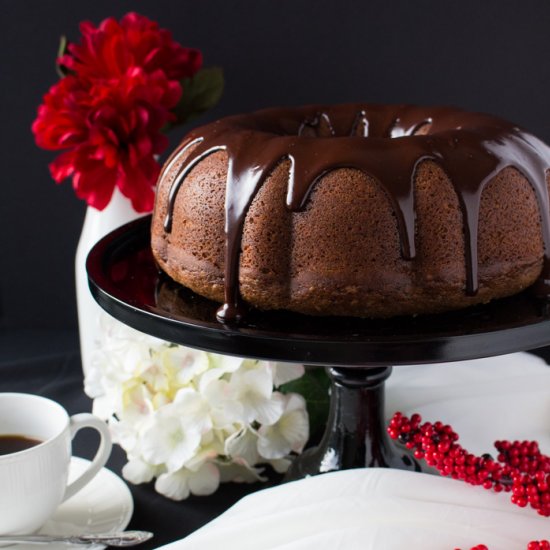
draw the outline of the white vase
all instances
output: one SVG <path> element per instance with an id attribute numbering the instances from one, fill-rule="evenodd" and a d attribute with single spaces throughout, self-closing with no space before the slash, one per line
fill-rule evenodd
<path id="1" fill-rule="evenodd" d="M 138 213 L 132 208 L 130 200 L 123 196 L 118 189 L 115 189 L 112 199 L 106 208 L 100 211 L 92 207 L 87 208 L 83 227 L 77 249 L 75 262 L 76 290 L 81 357 L 83 371 L 85 376 L 90 372 L 92 356 L 97 346 L 99 326 L 99 321 L 102 310 L 93 298 L 89 289 L 85 265 L 88 253 L 95 243 L 108 233 L 118 227 L 143 215 Z"/>

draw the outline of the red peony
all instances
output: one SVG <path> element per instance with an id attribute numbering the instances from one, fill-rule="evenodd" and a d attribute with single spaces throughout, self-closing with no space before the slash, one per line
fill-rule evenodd
<path id="1" fill-rule="evenodd" d="M 155 157 L 167 147 L 167 139 L 161 130 L 176 120 L 175 109 L 183 94 L 191 94 L 192 86 L 182 88 L 181 79 L 193 77 L 200 69 L 202 58 L 200 51 L 182 47 L 172 40 L 171 34 L 143 16 L 131 12 L 118 22 L 112 18 L 106 19 L 96 28 L 90 23 L 81 24 L 82 43 L 68 45 L 67 52 L 57 62 L 70 73 L 51 88 L 45 96 L 32 127 L 37 145 L 48 150 L 67 150 L 49 165 L 52 176 L 58 183 L 71 176 L 76 195 L 86 200 L 88 204 L 100 210 L 107 206 L 116 186 L 131 202 L 137 212 L 148 212 L 153 208 L 154 188 L 160 167 Z"/>
<path id="2" fill-rule="evenodd" d="M 83 22 L 80 26 L 83 41 L 79 44 L 71 44 L 67 47 L 69 54 L 62 56 L 58 61 L 61 65 L 74 72 L 81 78 L 94 79 L 120 78 L 135 67 L 139 67 L 149 74 L 160 70 L 171 80 L 180 80 L 187 77 L 192 77 L 202 66 L 202 54 L 197 50 L 185 48 L 173 41 L 171 32 L 159 28 L 158 24 L 136 13 L 129 13 L 118 22 L 113 18 L 106 19 L 96 28 L 91 22 Z"/>

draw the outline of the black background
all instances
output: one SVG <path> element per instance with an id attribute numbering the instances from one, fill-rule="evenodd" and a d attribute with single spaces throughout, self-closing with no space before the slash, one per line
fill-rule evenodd
<path id="1" fill-rule="evenodd" d="M 550 142 L 550 5 L 549 1 L 397 0 L 383 2 L 363 0 L 196 0 L 86 1 L 0 0 L 2 31 L 0 35 L 0 91 L 2 167 L 0 189 L 0 329 L 70 329 L 76 326 L 73 262 L 86 205 L 74 197 L 69 181 L 57 187 L 50 177 L 47 166 L 55 155 L 36 148 L 30 128 L 43 94 L 56 80 L 54 61 L 60 34 L 78 40 L 78 23 L 86 18 L 97 24 L 107 16 L 119 16 L 134 9 L 170 29 L 181 44 L 202 49 L 206 64 L 223 66 L 227 84 L 221 104 L 198 122 L 229 114 L 268 106 L 326 102 L 366 101 L 456 105 L 462 108 L 490 112 L 510 119 Z M 182 137 L 183 129 L 171 134 L 173 146 Z"/>
<path id="2" fill-rule="evenodd" d="M 86 206 L 75 197 L 69 181 L 56 187 L 46 167 L 55 155 L 36 148 L 30 128 L 43 94 L 58 80 L 53 66 L 60 35 L 78 40 L 78 23 L 85 19 L 96 22 L 134 10 L 160 22 L 181 44 L 202 49 L 206 65 L 219 65 L 225 70 L 226 88 L 220 105 L 197 123 L 229 114 L 275 105 L 356 101 L 452 104 L 468 109 L 493 113 L 515 121 L 550 143 L 550 2 L 545 0 L 151 0 L 0 0 L 0 149 L 1 153 L 0 198 L 0 391 L 31 391 L 61 401 L 71 413 L 89 409 L 89 401 L 82 392 L 82 377 L 76 339 L 76 310 L 74 294 L 74 256 Z M 215 516 L 252 488 L 226 483 L 214 497 L 175 504 L 154 493 L 150 486 L 131 486 L 136 509 L 130 527 L 154 530 L 158 534 L 149 548 L 185 535 Z M 109 466 L 119 473 L 124 460 L 120 447 L 115 449 Z M 89 456 L 93 443 L 76 439 L 76 455 Z M 173 147 L 186 129 L 179 129 L 170 135 Z"/>

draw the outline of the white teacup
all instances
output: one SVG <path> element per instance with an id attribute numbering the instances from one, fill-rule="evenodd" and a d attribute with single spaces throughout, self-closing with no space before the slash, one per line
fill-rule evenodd
<path id="1" fill-rule="evenodd" d="M 0 534 L 21 534 L 34 532 L 50 517 L 59 505 L 83 488 L 105 464 L 111 452 L 112 444 L 107 425 L 96 417 L 88 413 L 77 414 L 70 417 L 64 408 L 56 402 L 36 395 L 17 393 L 0 393 L 0 444 L 7 442 L 6 436 L 17 435 L 40 441 L 24 450 L 0 455 Z M 100 435 L 100 444 L 95 457 L 86 471 L 69 485 L 67 485 L 68 471 L 71 458 L 71 441 L 77 431 L 88 427 L 97 430 Z"/>

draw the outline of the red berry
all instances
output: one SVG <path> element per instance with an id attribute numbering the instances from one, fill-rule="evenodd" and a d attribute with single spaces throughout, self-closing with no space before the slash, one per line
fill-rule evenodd
<path id="1" fill-rule="evenodd" d="M 457 443 L 459 437 L 450 425 L 446 425 L 439 421 L 434 423 L 422 422 L 421 415 L 413 414 L 410 419 L 397 411 L 390 420 L 387 430 L 390 437 L 399 441 L 412 451 L 416 458 L 439 470 L 441 475 L 459 479 L 473 485 L 480 485 L 488 490 L 492 489 L 496 492 L 511 492 L 511 502 L 521 507 L 530 506 L 543 516 L 550 516 L 550 457 L 541 454 L 538 443 L 534 441 L 512 441 L 498 440 L 493 444 L 498 452 L 496 460 L 489 455 L 476 456 L 468 452 Z M 550 550 L 548 541 L 542 546 L 535 540 L 529 549 Z M 473 550 L 487 550 L 484 545 L 477 545 Z"/>

